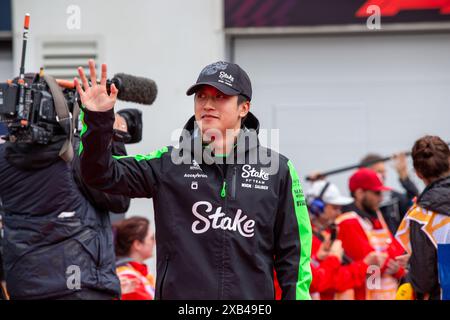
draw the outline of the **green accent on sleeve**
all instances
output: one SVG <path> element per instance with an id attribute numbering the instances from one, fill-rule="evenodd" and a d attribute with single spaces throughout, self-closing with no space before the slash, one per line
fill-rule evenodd
<path id="1" fill-rule="evenodd" d="M 224 181 L 222 186 L 221 193 L 221 197 L 224 198 L 226 197 L 226 185 L 227 187 L 226 181 Z"/>
<path id="2" fill-rule="evenodd" d="M 78 152 L 78 155 L 82 155 L 81 154 L 83 150 L 83 144 L 81 139 L 84 134 L 85 134 L 87 130 L 87 126 L 84 120 L 84 116 L 85 116 L 84 112 L 82 108 L 80 108 L 80 116 L 79 116 L 82 123 L 82 129 L 80 135 L 80 140 Z"/>
<path id="3" fill-rule="evenodd" d="M 301 248 L 298 275 L 298 279 L 296 287 L 296 300 L 311 300 L 309 292 L 310 285 L 312 280 L 312 276 L 310 263 L 310 259 L 312 243 L 312 230 L 304 194 L 299 179 L 298 175 L 291 161 L 287 161 L 292 182 L 292 193 L 297 221 Z"/>
<path id="4" fill-rule="evenodd" d="M 142 155 L 140 154 L 136 155 L 118 156 L 113 155 L 113 158 L 117 160 L 127 158 L 133 158 L 137 161 L 148 160 L 157 159 L 161 158 L 163 154 L 168 152 L 168 147 L 164 147 L 160 149 L 152 152 L 146 155 Z"/>

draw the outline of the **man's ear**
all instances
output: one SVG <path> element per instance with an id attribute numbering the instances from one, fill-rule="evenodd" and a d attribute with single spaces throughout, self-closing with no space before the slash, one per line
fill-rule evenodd
<path id="1" fill-rule="evenodd" d="M 142 243 L 138 240 L 137 239 L 133 241 L 131 248 L 133 248 L 135 250 L 139 250 L 142 245 Z"/>
<path id="2" fill-rule="evenodd" d="M 243 118 L 248 114 L 250 107 L 250 103 L 251 102 L 247 101 L 239 105 L 239 115 L 242 119 Z"/>

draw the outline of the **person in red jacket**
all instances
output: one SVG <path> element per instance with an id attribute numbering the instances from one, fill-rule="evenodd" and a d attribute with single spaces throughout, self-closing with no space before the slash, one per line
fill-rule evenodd
<path id="1" fill-rule="evenodd" d="M 153 300 L 155 295 L 155 282 L 153 276 L 148 272 L 148 268 L 144 262 L 152 256 L 154 245 L 154 236 L 150 228 L 148 219 L 141 217 L 133 217 L 123 220 L 115 225 L 115 249 L 117 257 L 116 267 L 116 271 L 121 283 L 122 300 Z"/>
<path id="2" fill-rule="evenodd" d="M 362 260 L 369 252 L 377 251 L 382 259 L 378 264 L 382 267 L 370 266 L 366 282 L 355 288 L 355 299 L 362 300 L 394 300 L 399 281 L 403 277 L 405 272 L 395 258 L 404 254 L 404 250 L 390 232 L 379 209 L 382 198 L 382 191 L 392 190 L 385 186 L 375 171 L 367 168 L 362 168 L 352 175 L 349 181 L 349 187 L 354 200 L 354 204 L 345 208 L 346 212 L 336 219 L 338 230 L 337 238 L 342 241 L 342 245 L 349 258 L 353 260 Z"/>
<path id="3" fill-rule="evenodd" d="M 354 199 L 342 196 L 335 185 L 323 180 L 320 180 L 313 183 L 310 189 L 307 193 L 309 211 L 311 215 L 313 234 L 311 265 L 313 279 L 310 288 L 311 296 L 316 299 L 326 300 L 337 299 L 354 299 L 354 288 L 363 285 L 366 279 L 367 269 L 369 265 L 378 263 L 378 256 L 374 251 L 367 254 L 363 259 L 352 261 L 345 255 L 340 240 L 334 240 L 336 232 L 334 223 L 336 218 L 340 215 L 342 206 L 352 204 Z"/>

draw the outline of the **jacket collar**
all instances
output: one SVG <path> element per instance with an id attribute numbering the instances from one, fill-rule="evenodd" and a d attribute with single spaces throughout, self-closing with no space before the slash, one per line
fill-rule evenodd
<path id="1" fill-rule="evenodd" d="M 197 161 L 202 159 L 209 163 L 215 162 L 215 159 L 211 156 L 209 152 L 203 152 L 202 140 L 200 130 L 195 120 L 195 116 L 192 116 L 185 125 L 179 140 L 183 147 L 187 152 L 192 154 Z M 259 141 L 258 137 L 259 131 L 259 121 L 250 111 L 243 123 L 237 138 L 235 157 L 249 152 L 259 146 Z M 188 143 L 183 143 L 184 139 L 188 139 Z"/>
<path id="2" fill-rule="evenodd" d="M 437 213 L 450 216 L 450 176 L 446 177 L 438 180 L 428 185 L 419 197 L 417 201 L 418 205 L 423 208 Z"/>

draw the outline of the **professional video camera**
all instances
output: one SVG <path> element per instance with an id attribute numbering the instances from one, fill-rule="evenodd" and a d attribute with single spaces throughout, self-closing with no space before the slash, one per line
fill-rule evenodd
<path id="1" fill-rule="evenodd" d="M 69 120 L 65 119 L 59 119 L 54 103 L 53 95 L 47 82 L 41 73 L 37 74 L 27 74 L 6 83 L 0 83 L 0 121 L 6 123 L 8 128 L 8 134 L 5 139 L 14 142 L 47 144 L 53 135 L 66 133 L 69 134 L 70 130 Z M 73 107 L 76 102 L 76 91 L 66 89 L 62 91 L 70 113 L 73 111 Z"/>
<path id="2" fill-rule="evenodd" d="M 66 134 L 69 138 L 79 126 L 77 122 L 72 120 L 72 115 L 77 115 L 77 110 L 79 103 L 79 96 L 72 81 L 59 80 L 44 74 L 42 67 L 39 73 L 33 73 L 25 74 L 24 69 L 25 57 L 30 18 L 29 13 L 25 16 L 20 74 L 17 78 L 0 84 L 0 122 L 6 123 L 8 130 L 8 134 L 4 139 L 12 142 L 48 144 L 53 136 L 59 134 Z M 148 105 L 153 103 L 157 94 L 157 88 L 155 82 L 145 78 L 132 76 L 121 73 L 116 75 L 111 79 L 107 81 L 107 90 L 114 83 L 119 91 L 118 99 Z M 118 112 L 127 122 L 128 134 L 123 134 L 120 138 L 127 143 L 140 142 L 142 135 L 142 114 L 140 110 L 134 109 L 125 109 Z"/>

